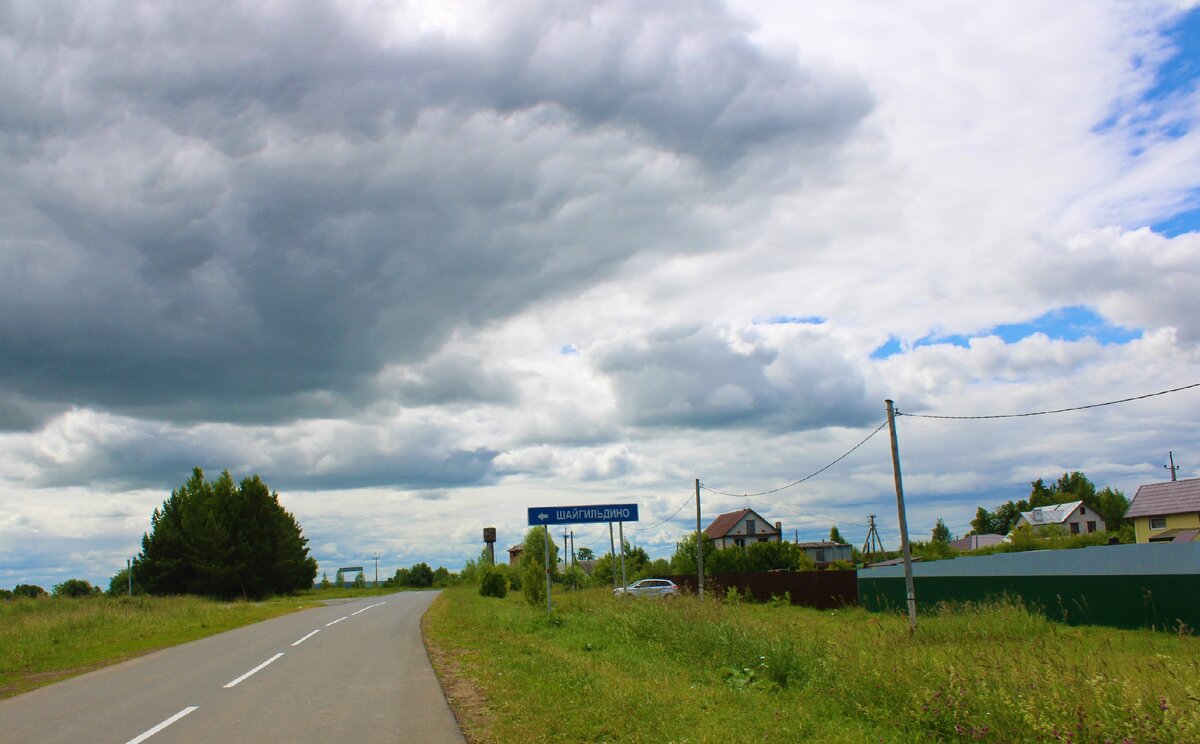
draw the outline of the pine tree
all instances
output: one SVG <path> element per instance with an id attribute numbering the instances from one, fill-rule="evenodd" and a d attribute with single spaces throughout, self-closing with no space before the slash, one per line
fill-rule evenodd
<path id="1" fill-rule="evenodd" d="M 133 561 L 134 580 L 152 594 L 196 594 L 229 598 L 238 597 L 258 599 L 273 593 L 286 593 L 311 586 L 317 571 L 316 561 L 308 554 L 307 541 L 294 517 L 279 504 L 278 494 L 271 492 L 256 474 L 236 485 L 227 470 L 215 481 L 207 482 L 201 469 L 196 468 L 187 482 L 155 510 L 151 518 L 151 531 L 143 536 L 141 553 Z"/>

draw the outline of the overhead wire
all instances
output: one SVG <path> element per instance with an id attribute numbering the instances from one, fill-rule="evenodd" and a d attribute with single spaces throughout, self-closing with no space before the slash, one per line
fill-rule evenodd
<path id="1" fill-rule="evenodd" d="M 713 488 L 701 482 L 700 487 L 710 492 L 732 497 L 749 499 L 753 497 L 768 495 L 791 488 L 813 478 L 834 466 L 862 446 L 886 426 L 888 422 L 886 420 L 863 439 L 830 463 L 808 475 L 785 485 L 765 491 L 747 494 L 738 494 Z"/>
<path id="2" fill-rule="evenodd" d="M 1016 418 L 1055 414 L 1096 408 L 1150 398 L 1200 387 L 1200 382 L 1153 393 L 1104 402 L 1058 409 L 1009 414 L 975 415 L 951 415 L 917 414 L 896 411 L 896 416 L 905 416 L 913 418 L 941 419 L 946 420 L 970 420 Z"/>
<path id="3" fill-rule="evenodd" d="M 653 525 L 645 527 L 629 527 L 628 531 L 645 531 L 656 528 L 668 522 L 673 519 L 686 507 L 694 501 L 694 496 L 689 494 L 689 497 L 667 518 Z"/>

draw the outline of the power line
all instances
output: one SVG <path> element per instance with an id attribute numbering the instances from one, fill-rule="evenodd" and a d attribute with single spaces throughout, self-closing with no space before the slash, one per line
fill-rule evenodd
<path id="1" fill-rule="evenodd" d="M 752 497 L 768 495 L 791 488 L 813 478 L 832 467 L 848 456 L 872 438 L 888 424 L 886 420 L 862 440 L 833 461 L 809 475 L 780 487 L 765 491 L 751 494 L 737 494 L 713 488 L 703 483 L 699 485 L 709 492 L 732 497 L 749 499 Z"/>
<path id="2" fill-rule="evenodd" d="M 1174 393 L 1193 388 L 1200 387 L 1200 382 L 1158 392 L 1111 401 L 1059 409 L 1010 414 L 986 415 L 971 415 L 967 416 L 953 415 L 916 414 L 896 412 L 896 416 L 906 416 L 914 418 L 961 420 L 999 419 L 1036 416 L 1063 413 L 1113 405 Z"/>
<path id="3" fill-rule="evenodd" d="M 689 494 L 689 497 L 682 503 L 678 509 L 665 519 L 653 525 L 646 527 L 632 527 L 628 529 L 631 531 L 644 531 L 656 528 L 657 527 L 668 522 L 676 516 L 686 507 L 693 502 L 693 496 Z"/>

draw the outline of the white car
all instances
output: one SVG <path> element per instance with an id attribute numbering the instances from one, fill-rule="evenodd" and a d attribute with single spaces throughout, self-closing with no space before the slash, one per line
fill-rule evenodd
<path id="1" fill-rule="evenodd" d="M 679 594 L 678 586 L 668 579 L 643 579 L 633 583 L 626 587 L 620 587 L 613 590 L 614 596 L 674 597 Z"/>

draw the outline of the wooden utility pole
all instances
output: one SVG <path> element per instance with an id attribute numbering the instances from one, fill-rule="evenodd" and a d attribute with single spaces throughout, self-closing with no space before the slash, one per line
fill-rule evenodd
<path id="1" fill-rule="evenodd" d="M 695 481 L 696 521 L 696 549 L 698 580 L 698 595 L 700 599 L 704 598 L 703 546 L 702 539 L 701 514 L 700 485 L 698 478 Z"/>
<path id="2" fill-rule="evenodd" d="M 1173 482 L 1177 480 L 1176 474 L 1179 467 L 1174 464 L 1173 459 L 1173 452 L 1169 452 L 1170 465 L 1164 465 L 1163 467 L 1169 470 L 1171 474 L 1171 479 Z"/>
<path id="3" fill-rule="evenodd" d="M 903 493 L 902 480 L 895 421 L 895 414 L 893 401 L 889 399 L 885 401 L 889 427 L 895 486 L 904 570 L 906 595 L 909 620 L 910 634 L 916 631 L 916 604 L 912 569 L 911 550 L 909 542 Z"/>

